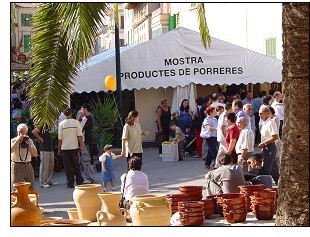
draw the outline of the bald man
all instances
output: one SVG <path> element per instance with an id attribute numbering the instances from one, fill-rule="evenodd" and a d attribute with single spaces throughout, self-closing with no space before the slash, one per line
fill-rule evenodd
<path id="1" fill-rule="evenodd" d="M 240 134 L 235 147 L 237 155 L 238 155 L 238 164 L 243 166 L 243 171 L 245 174 L 248 170 L 248 167 L 247 160 L 249 157 L 253 155 L 254 149 L 254 134 L 250 127 L 249 128 L 249 123 L 247 119 L 244 117 L 239 117 L 237 121 L 237 125 L 240 131 Z"/>

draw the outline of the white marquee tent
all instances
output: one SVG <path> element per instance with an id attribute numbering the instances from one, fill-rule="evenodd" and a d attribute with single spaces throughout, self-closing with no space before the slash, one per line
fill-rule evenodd
<path id="1" fill-rule="evenodd" d="M 183 87 L 192 83 L 205 85 L 240 84 L 274 82 L 281 82 L 282 78 L 281 72 L 282 68 L 282 63 L 281 61 L 227 42 L 214 38 L 211 39 L 211 47 L 206 50 L 202 45 L 199 33 L 182 27 L 180 27 L 163 35 L 141 44 L 128 46 L 121 48 L 121 74 L 122 90 L 127 89 L 140 89 L 176 87 L 179 86 Z M 113 49 L 91 57 L 86 64 L 83 64 L 80 68 L 79 74 L 76 78 L 74 90 L 80 93 L 84 91 L 89 92 L 94 91 L 107 90 L 104 85 L 104 80 L 107 75 L 115 75 L 115 56 L 114 49 Z"/>

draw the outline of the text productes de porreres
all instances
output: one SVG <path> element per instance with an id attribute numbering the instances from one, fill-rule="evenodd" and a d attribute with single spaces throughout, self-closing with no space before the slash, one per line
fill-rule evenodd
<path id="1" fill-rule="evenodd" d="M 181 68 L 171 68 L 156 70 L 135 71 L 133 72 L 121 72 L 121 78 L 126 79 L 136 79 L 147 78 L 166 77 L 183 76 L 198 75 L 196 74 L 203 75 L 230 75 L 243 74 L 244 71 L 242 67 L 235 66 L 237 67 L 203 67 Z M 167 67 L 183 65 L 196 64 L 203 64 L 203 60 L 202 57 L 181 57 L 183 58 L 164 59 L 164 66 Z"/>

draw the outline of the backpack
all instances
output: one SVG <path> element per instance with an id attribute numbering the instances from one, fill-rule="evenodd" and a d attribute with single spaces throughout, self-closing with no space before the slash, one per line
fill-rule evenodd
<path id="1" fill-rule="evenodd" d="M 196 105 L 197 111 L 197 113 L 194 120 L 193 121 L 193 125 L 195 129 L 200 130 L 201 130 L 201 126 L 203 121 L 205 117 L 204 113 L 205 109 L 205 108 L 204 104 L 199 110 L 197 106 Z"/>

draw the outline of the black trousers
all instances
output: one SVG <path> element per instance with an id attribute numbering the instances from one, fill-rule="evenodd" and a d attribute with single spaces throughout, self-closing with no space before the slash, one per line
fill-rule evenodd
<path id="1" fill-rule="evenodd" d="M 277 147 L 275 143 L 270 143 L 272 144 L 269 144 L 263 148 L 263 167 L 265 167 L 270 173 L 276 185 L 278 185 L 279 173 L 279 171 L 276 159 L 277 151 Z"/>
<path id="2" fill-rule="evenodd" d="M 84 179 L 81 173 L 80 161 L 79 157 L 79 153 L 78 149 L 74 149 L 72 150 L 61 150 L 61 155 L 63 159 L 64 163 L 64 167 L 67 180 L 67 186 L 70 187 L 74 186 L 74 177 L 75 175 L 77 185 L 81 185 L 84 183 Z"/>

